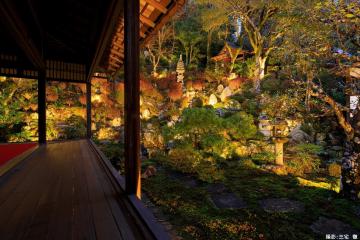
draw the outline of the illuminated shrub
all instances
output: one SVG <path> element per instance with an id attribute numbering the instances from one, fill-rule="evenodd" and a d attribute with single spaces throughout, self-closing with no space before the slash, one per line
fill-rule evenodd
<path id="1" fill-rule="evenodd" d="M 183 97 L 180 103 L 180 105 L 181 109 L 188 108 L 190 104 L 190 99 L 188 97 L 184 97 L 184 99 Z"/>
<path id="2" fill-rule="evenodd" d="M 124 104 L 124 83 L 120 82 L 121 83 L 116 83 L 115 86 L 116 91 L 115 92 L 115 100 L 117 104 L 122 105 Z"/>
<path id="3" fill-rule="evenodd" d="M 80 89 L 83 94 L 86 94 L 86 84 L 76 84 L 76 86 Z"/>
<path id="4" fill-rule="evenodd" d="M 328 171 L 330 176 L 334 177 L 338 177 L 337 178 L 341 176 L 341 165 L 340 165 L 336 163 L 331 163 L 328 167 Z"/>
<path id="5" fill-rule="evenodd" d="M 194 108 L 199 108 L 203 107 L 203 101 L 200 97 L 196 97 L 192 99 L 191 103 L 191 107 Z"/>
<path id="6" fill-rule="evenodd" d="M 83 95 L 79 97 L 79 101 L 82 105 L 86 105 L 86 97 L 87 96 Z"/>
<path id="7" fill-rule="evenodd" d="M 0 142 L 36 141 L 37 139 L 36 133 L 37 129 L 37 114 L 32 115 L 37 109 L 37 80 L 15 78 L 1 77 L 0 86 Z M 31 117 L 36 115 L 36 119 Z"/>
<path id="8" fill-rule="evenodd" d="M 198 80 L 194 80 L 192 84 L 193 89 L 196 90 L 200 91 L 204 89 L 205 87 L 205 81 L 202 79 L 196 79 Z"/>
<path id="9" fill-rule="evenodd" d="M 150 81 L 142 79 L 140 81 L 140 91 L 143 92 L 151 92 L 154 88 Z"/>
<path id="10" fill-rule="evenodd" d="M 216 155 L 226 159 L 231 157 L 234 151 L 233 146 L 223 135 L 219 135 L 207 134 L 208 135 L 204 135 L 201 139 L 201 148 L 206 152 L 208 152 Z"/>
<path id="11" fill-rule="evenodd" d="M 66 120 L 66 124 L 67 126 L 64 131 L 64 137 L 67 139 L 74 139 L 84 137 L 86 134 L 86 120 L 79 116 L 74 115 L 67 119 Z"/>
<path id="12" fill-rule="evenodd" d="M 189 80 L 185 82 L 185 85 L 186 89 L 191 89 L 193 86 L 193 82 L 190 80 Z"/>
<path id="13" fill-rule="evenodd" d="M 276 154 L 272 152 L 265 151 L 263 152 L 257 153 L 252 155 L 251 157 L 253 161 L 259 164 L 274 164 L 275 162 Z"/>
<path id="14" fill-rule="evenodd" d="M 67 88 L 67 84 L 64 82 L 62 82 L 58 84 L 58 86 L 61 90 L 65 90 Z"/>
<path id="15" fill-rule="evenodd" d="M 251 168 L 249 169 L 254 168 L 258 167 L 256 165 L 252 160 L 253 159 L 243 159 L 242 161 L 241 159 L 240 166 L 244 168 Z"/>
<path id="16" fill-rule="evenodd" d="M 213 157 L 209 157 L 207 158 L 203 158 L 195 168 L 197 173 L 200 180 L 207 182 L 212 182 L 222 180 L 224 179 L 224 171 L 218 167 L 218 165 L 217 160 Z"/>
<path id="17" fill-rule="evenodd" d="M 228 86 L 229 84 L 229 88 L 232 90 L 236 90 L 239 89 L 245 80 L 246 79 L 242 78 L 239 77 L 237 78 L 230 80 L 229 80 Z"/>
<path id="18" fill-rule="evenodd" d="M 164 163 L 171 166 L 174 169 L 186 173 L 194 173 L 202 180 L 208 182 L 213 182 L 224 178 L 224 172 L 218 166 L 217 160 L 212 156 L 205 158 L 202 156 L 201 152 L 196 150 L 190 145 L 184 145 L 180 147 L 170 150 L 168 158 L 163 158 Z"/>
<path id="19" fill-rule="evenodd" d="M 97 133 L 97 139 L 102 140 L 104 140 L 117 139 L 118 135 L 118 134 L 113 128 L 107 127 L 105 128 L 100 128 L 98 132 Z"/>
<path id="20" fill-rule="evenodd" d="M 55 87 L 48 87 L 46 90 L 46 96 L 47 94 L 46 99 L 48 101 L 53 102 L 57 101 L 59 97 L 56 91 Z"/>
<path id="21" fill-rule="evenodd" d="M 175 82 L 176 82 L 176 75 L 172 75 L 172 76 L 164 78 L 159 79 L 158 78 L 155 82 L 157 86 L 160 90 L 164 90 L 168 89 L 171 84 Z"/>
<path id="22" fill-rule="evenodd" d="M 303 176 L 310 173 L 317 172 L 319 168 L 320 164 L 320 159 L 318 155 L 321 151 L 322 147 L 317 145 L 311 144 L 300 144 L 288 149 L 288 151 L 291 153 L 291 157 L 286 161 L 285 162 L 286 168 L 289 173 L 300 176 Z"/>
<path id="23" fill-rule="evenodd" d="M 173 168 L 182 172 L 189 173 L 195 173 L 197 165 L 199 164 L 202 157 L 200 153 L 191 147 L 191 145 L 184 145 L 180 147 L 170 150 L 169 153 L 168 164 L 170 164 Z"/>
<path id="24" fill-rule="evenodd" d="M 166 142 L 172 141 L 174 146 L 170 149 L 168 158 L 165 162 L 177 170 L 190 173 L 196 173 L 200 179 L 210 182 L 218 180 L 223 177 L 221 166 L 222 162 L 233 157 L 235 150 L 235 146 L 232 140 L 241 141 L 245 141 L 249 138 L 253 137 L 256 133 L 256 128 L 251 117 L 244 113 L 237 113 L 223 119 L 217 115 L 214 109 L 210 108 L 188 108 L 183 111 L 179 121 L 173 127 L 163 127 L 163 134 Z"/>
<path id="25" fill-rule="evenodd" d="M 176 101 L 181 99 L 183 95 L 182 88 L 181 84 L 177 83 L 173 83 L 169 88 L 169 92 L 168 94 L 169 98 L 173 101 Z"/>

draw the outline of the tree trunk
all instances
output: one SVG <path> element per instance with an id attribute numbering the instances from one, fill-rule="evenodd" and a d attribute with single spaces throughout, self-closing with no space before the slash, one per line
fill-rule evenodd
<path id="1" fill-rule="evenodd" d="M 185 63 L 187 67 L 189 64 L 189 50 L 187 49 L 185 49 L 185 54 L 186 58 Z"/>
<path id="2" fill-rule="evenodd" d="M 157 69 L 157 64 L 153 64 L 153 69 L 152 74 L 155 78 L 156 77 L 158 76 Z"/>
<path id="3" fill-rule="evenodd" d="M 190 45 L 189 58 L 188 66 L 189 65 L 192 63 L 193 51 L 193 47 L 194 46 Z"/>
<path id="4" fill-rule="evenodd" d="M 345 144 L 345 150 L 342 162 L 341 186 L 340 193 L 347 198 L 355 200 L 360 200 L 360 125 L 360 112 L 358 109 L 351 121 L 351 125 L 353 126 L 354 130 L 354 137 L 348 139 Z"/>
<path id="5" fill-rule="evenodd" d="M 208 68 L 210 63 L 211 57 L 211 50 L 212 36 L 213 30 L 209 30 L 208 32 L 207 41 L 207 61 L 206 65 Z"/>
<path id="6" fill-rule="evenodd" d="M 231 63 L 230 68 L 231 69 L 229 70 L 231 75 L 233 73 L 234 65 L 235 67 L 235 62 L 237 59 L 237 55 L 234 59 L 234 57 L 231 58 Z"/>
<path id="7" fill-rule="evenodd" d="M 257 54 L 255 55 L 256 65 L 255 74 L 254 85 L 254 89 L 255 93 L 260 93 L 261 91 L 261 82 L 264 78 L 265 77 L 265 73 L 266 63 L 267 57 L 263 57 L 259 54 Z"/>
<path id="8" fill-rule="evenodd" d="M 335 114 L 338 120 L 339 125 L 342 127 L 346 135 L 345 150 L 344 155 L 342 159 L 342 166 L 341 181 L 340 192 L 344 197 L 356 200 L 360 200 L 360 110 L 359 108 L 355 111 L 351 120 L 347 122 L 344 112 L 345 109 L 324 92 L 320 87 L 311 82 L 310 83 L 315 91 L 311 90 L 311 95 L 318 98 L 327 103 L 331 107 Z"/>

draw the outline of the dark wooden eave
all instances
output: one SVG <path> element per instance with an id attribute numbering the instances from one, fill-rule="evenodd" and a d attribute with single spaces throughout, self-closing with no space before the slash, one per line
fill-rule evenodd
<path id="1" fill-rule="evenodd" d="M 52 1 L 44 0 L 1 0 L 0 6 L 0 53 L 6 57 L 0 57 L 0 65 L 7 68 L 0 71 L 0 75 L 34 78 L 38 76 L 38 69 L 48 69 L 46 76 L 47 80 L 75 82 L 85 82 L 90 80 L 94 73 L 98 71 L 113 74 L 124 64 L 124 31 L 123 8 L 124 0 L 95 0 L 91 1 L 85 0 L 56 0 Z M 142 46 L 185 4 L 186 0 L 140 0 L 140 39 Z M 9 61 L 6 59 L 15 57 L 17 61 Z"/>
<path id="2" fill-rule="evenodd" d="M 155 34 L 163 25 L 167 23 L 170 19 L 178 10 L 184 6 L 186 0 L 140 0 L 140 33 L 139 40 L 142 46 Z M 108 45 L 99 67 L 99 71 L 104 71 L 108 73 L 113 73 L 123 66 L 124 60 L 124 19 L 120 17 L 117 23 L 117 27 L 113 34 L 111 41 Z"/>
<path id="3" fill-rule="evenodd" d="M 0 4 L 0 54 L 5 57 L 0 57 L 0 65 L 11 70 L 5 71 L 0 71 L 0 75 L 5 75 L 21 77 L 34 77 L 23 70 L 33 71 L 46 70 L 46 79 L 53 80 L 83 82 L 90 79 L 96 66 L 103 55 L 104 51 L 123 9 L 123 0 L 95 0 L 91 1 L 85 0 L 56 0 L 52 1 L 44 0 L 2 0 Z M 17 60 L 9 61 L 13 58 Z"/>

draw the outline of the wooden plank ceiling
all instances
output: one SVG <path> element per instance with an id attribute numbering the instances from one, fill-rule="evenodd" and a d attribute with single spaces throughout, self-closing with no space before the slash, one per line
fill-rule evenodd
<path id="1" fill-rule="evenodd" d="M 85 82 L 91 78 L 96 71 L 105 74 L 111 74 L 117 71 L 122 65 L 124 61 L 124 33 L 123 6 L 124 0 L 25 0 L 0 0 L 0 74 L 17 77 L 36 77 L 38 69 L 46 69 L 48 80 L 52 80 Z M 143 44 L 173 16 L 184 4 L 186 0 L 141 0 L 140 9 L 140 40 Z"/>
<path id="2" fill-rule="evenodd" d="M 140 41 L 143 46 L 172 16 L 184 5 L 186 0 L 140 0 Z M 112 73 L 116 72 L 120 68 L 121 68 L 124 62 L 124 21 L 122 17 L 120 17 L 117 26 L 115 33 L 114 33 L 110 44 L 109 44 L 99 67 L 107 72 Z"/>

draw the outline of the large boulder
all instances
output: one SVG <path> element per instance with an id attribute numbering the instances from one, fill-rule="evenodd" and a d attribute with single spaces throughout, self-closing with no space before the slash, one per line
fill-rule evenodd
<path id="1" fill-rule="evenodd" d="M 290 143 L 306 143 L 311 142 L 311 136 L 306 133 L 300 129 L 301 127 L 301 125 L 299 125 L 293 129 L 290 133 L 289 135 L 290 137 Z"/>
<path id="2" fill-rule="evenodd" d="M 208 103 L 210 105 L 214 105 L 218 103 L 218 100 L 215 94 L 211 94 L 209 98 Z"/>
<path id="3" fill-rule="evenodd" d="M 228 87 L 226 87 L 222 92 L 220 96 L 221 101 L 223 102 L 232 95 L 232 90 Z"/>

